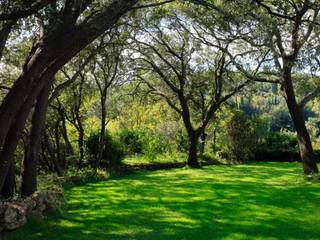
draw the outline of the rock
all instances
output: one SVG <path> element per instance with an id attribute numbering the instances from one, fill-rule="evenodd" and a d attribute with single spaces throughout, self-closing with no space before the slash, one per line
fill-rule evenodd
<path id="1" fill-rule="evenodd" d="M 18 228 L 22 226 L 26 223 L 27 219 L 26 218 L 26 208 L 23 204 L 11 203 L 6 203 L 5 205 L 6 209 L 3 217 L 1 227 L 5 230 L 13 230 Z"/>
<path id="2" fill-rule="evenodd" d="M 27 221 L 27 216 L 31 216 L 42 217 L 43 213 L 46 209 L 56 207 L 59 202 L 63 199 L 63 192 L 59 191 L 47 190 L 49 191 L 37 192 L 20 202 L 7 202 L 3 204 L 0 203 L 0 232 L 5 231 L 10 231 L 18 228 L 24 225 Z"/>
<path id="3" fill-rule="evenodd" d="M 6 210 L 6 208 L 4 204 L 0 204 L 0 215 L 4 214 L 5 210 Z"/>
<path id="4" fill-rule="evenodd" d="M 27 197 L 24 201 L 25 206 L 26 205 L 27 210 L 27 214 L 28 214 L 35 209 L 35 208 L 37 204 L 35 200 L 30 197 L 28 199 Z"/>

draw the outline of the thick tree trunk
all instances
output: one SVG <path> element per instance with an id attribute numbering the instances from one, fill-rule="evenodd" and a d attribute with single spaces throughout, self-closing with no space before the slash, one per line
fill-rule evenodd
<path id="1" fill-rule="evenodd" d="M 20 109 L 18 113 L 12 126 L 9 131 L 2 150 L 0 154 L 0 192 L 4 186 L 4 182 L 11 164 L 14 164 L 14 154 L 20 138 L 23 132 L 23 131 L 25 124 L 27 118 L 34 102 L 34 97 L 35 96 L 31 95 Z"/>
<path id="2" fill-rule="evenodd" d="M 285 68 L 284 69 L 284 77 L 283 75 L 284 81 L 283 89 L 285 98 L 289 111 L 291 117 L 293 122 L 296 129 L 301 158 L 304 172 L 306 174 L 319 173 L 311 141 L 310 136 L 305 124 L 305 118 L 304 120 L 303 109 L 299 105 L 296 100 L 292 82 L 291 73 L 290 63 L 284 63 Z"/>
<path id="3" fill-rule="evenodd" d="M 50 86 L 46 86 L 42 91 L 38 97 L 34 112 L 33 114 L 31 131 L 29 137 L 29 146 L 27 146 L 27 151 L 24 160 L 22 176 L 21 195 L 24 197 L 32 195 L 37 189 L 37 166 L 41 144 L 41 140 L 43 132 L 45 126 L 46 114 L 48 105 L 48 101 Z"/>
<path id="4" fill-rule="evenodd" d="M 206 135 L 207 137 L 205 130 L 203 130 L 203 132 L 201 134 L 201 141 L 200 150 L 200 154 L 203 155 L 204 153 L 206 141 Z"/>
<path id="5" fill-rule="evenodd" d="M 198 155 L 198 149 L 199 134 L 198 134 L 195 132 L 190 132 L 189 134 L 188 132 L 189 142 L 189 147 L 188 156 L 187 165 L 192 168 L 199 168 L 200 166 L 199 162 L 198 161 L 197 155 Z"/>
<path id="6" fill-rule="evenodd" d="M 15 164 L 13 163 L 11 163 L 10 167 L 9 167 L 7 175 L 5 180 L 4 185 L 1 191 L 1 194 L 2 198 L 7 199 L 9 199 L 13 197 L 15 192 L 16 185 L 15 174 Z"/>

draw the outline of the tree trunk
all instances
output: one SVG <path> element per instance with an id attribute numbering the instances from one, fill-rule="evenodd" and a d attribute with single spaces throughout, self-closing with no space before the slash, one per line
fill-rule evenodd
<path id="1" fill-rule="evenodd" d="M 5 181 L 3 187 L 1 191 L 1 196 L 5 199 L 9 199 L 13 197 L 14 195 L 15 190 L 16 186 L 15 175 L 15 164 L 13 163 L 11 163 L 10 167 L 9 167 L 7 175 L 5 179 Z"/>
<path id="2" fill-rule="evenodd" d="M 199 162 L 198 161 L 197 155 L 198 149 L 197 149 L 199 138 L 199 134 L 198 134 L 195 132 L 190 132 L 189 134 L 188 132 L 189 142 L 189 149 L 188 156 L 187 165 L 192 168 L 199 168 L 200 166 Z"/>
<path id="3" fill-rule="evenodd" d="M 293 122 L 296 129 L 298 141 L 303 168 L 304 173 L 306 174 L 319 173 L 311 141 L 310 136 L 305 124 L 305 118 L 304 120 L 303 109 L 299 105 L 296 100 L 296 99 L 292 82 L 291 73 L 290 63 L 284 62 L 284 73 L 283 77 L 284 81 L 283 89 L 285 98 L 289 111 L 291 117 Z"/>
<path id="4" fill-rule="evenodd" d="M 98 157 L 97 155 L 95 170 L 98 168 L 101 163 L 102 158 L 105 146 L 105 138 L 106 120 L 106 97 L 102 97 L 101 100 L 101 126 L 99 140 L 99 144 Z"/>
<path id="5" fill-rule="evenodd" d="M 52 161 L 54 168 L 54 169 L 59 176 L 63 175 L 62 174 L 62 171 L 61 166 L 60 166 L 58 161 L 57 160 L 54 150 L 50 142 L 49 138 L 47 134 L 44 134 L 44 142 L 48 151 L 48 152 L 50 156 L 50 160 Z"/>
<path id="6" fill-rule="evenodd" d="M 62 136 L 65 142 L 67 149 L 67 153 L 70 155 L 74 155 L 74 151 L 71 143 L 69 139 L 67 130 L 66 125 L 66 121 L 64 115 L 61 115 L 62 123 L 61 130 Z"/>
<path id="7" fill-rule="evenodd" d="M 203 155 L 204 153 L 206 141 L 206 137 L 207 135 L 204 129 L 203 132 L 201 134 L 201 141 L 200 150 L 200 154 Z"/>
<path id="8" fill-rule="evenodd" d="M 24 104 L 20 109 L 18 113 L 12 126 L 9 131 L 2 150 L 0 154 L 0 192 L 2 189 L 11 164 L 14 164 L 14 154 L 20 138 L 22 134 L 27 118 L 34 102 L 34 99 L 32 95 Z"/>
<path id="9" fill-rule="evenodd" d="M 80 120 L 78 123 L 79 128 L 78 131 L 79 136 L 78 137 L 78 145 L 80 153 L 78 166 L 80 170 L 83 166 L 84 152 L 84 130 L 82 124 L 82 123 Z"/>
<path id="10" fill-rule="evenodd" d="M 24 160 L 22 176 L 21 195 L 25 197 L 32 195 L 37 189 L 37 166 L 41 144 L 41 140 L 43 132 L 45 125 L 46 115 L 48 104 L 48 100 L 50 87 L 48 84 L 42 91 L 38 97 L 34 112 L 33 114 L 31 131 L 29 137 L 29 144 L 27 147 L 27 151 Z"/>

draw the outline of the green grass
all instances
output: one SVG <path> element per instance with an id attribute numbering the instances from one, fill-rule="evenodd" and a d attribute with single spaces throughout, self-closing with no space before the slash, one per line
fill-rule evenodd
<path id="1" fill-rule="evenodd" d="M 185 162 L 187 158 L 186 154 L 180 153 L 176 153 L 174 154 L 161 154 L 154 156 L 138 155 L 134 155 L 128 156 L 124 158 L 123 163 L 129 165 L 143 164 L 162 163 L 168 163 L 181 162 Z"/>
<path id="2" fill-rule="evenodd" d="M 299 164 L 293 163 L 266 163 L 260 164 L 225 166 L 213 166 L 195 170 L 187 169 L 179 169 L 167 171 L 147 172 L 136 173 L 122 178 L 70 188 L 66 190 L 66 197 L 69 205 L 62 214 L 53 215 L 42 221 L 38 220 L 30 222 L 25 227 L 10 235 L 7 239 L 28 240 L 35 239 L 58 240 L 65 239 L 80 240 L 84 239 L 97 240 L 137 239 L 146 240 L 187 240 L 232 239 L 320 239 L 320 184 L 307 182 L 301 174 L 301 168 Z"/>

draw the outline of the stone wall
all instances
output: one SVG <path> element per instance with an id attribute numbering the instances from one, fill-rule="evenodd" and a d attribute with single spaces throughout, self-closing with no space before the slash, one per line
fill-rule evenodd
<path id="1" fill-rule="evenodd" d="M 62 191 L 52 190 L 45 190 L 47 191 L 37 192 L 31 196 L 27 198 L 23 199 L 19 201 L 5 202 L 0 205 L 0 232 L 7 231 L 11 231 L 21 227 L 27 222 L 27 218 L 31 216 L 41 217 L 46 210 L 55 208 L 62 202 L 64 197 Z"/>

